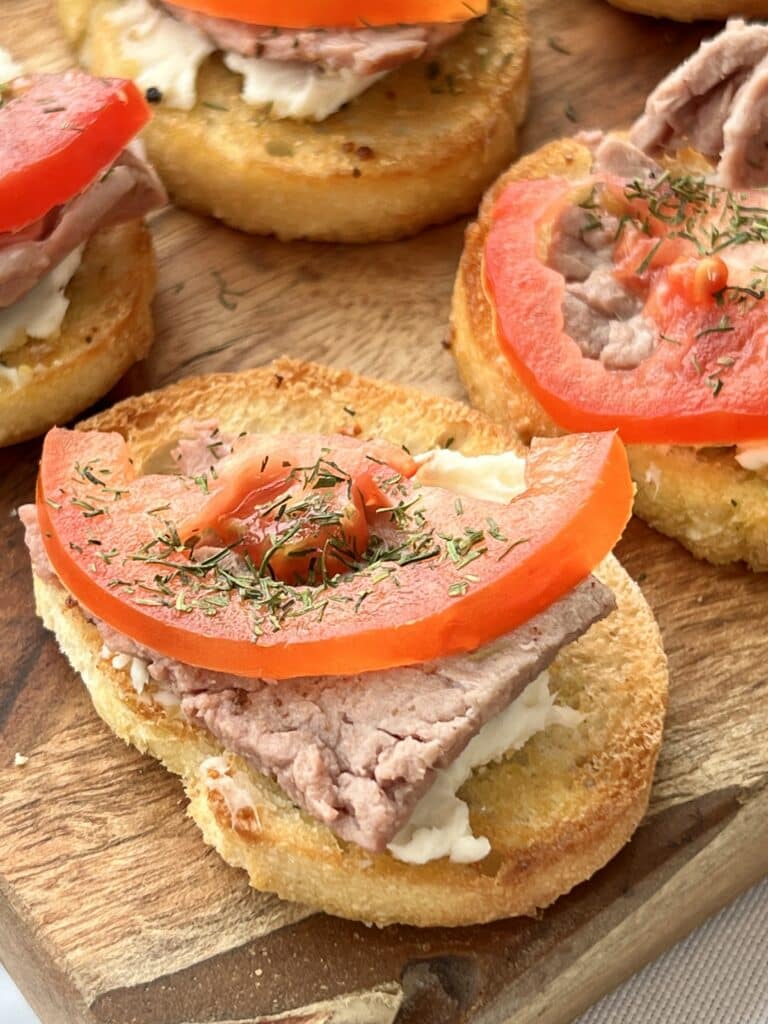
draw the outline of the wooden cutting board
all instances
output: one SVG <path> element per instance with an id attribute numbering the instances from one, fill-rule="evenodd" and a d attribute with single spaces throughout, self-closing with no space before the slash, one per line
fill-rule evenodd
<path id="1" fill-rule="evenodd" d="M 647 820 L 629 846 L 608 867 L 539 917 L 455 930 L 377 929 L 321 916 L 249 890 L 242 874 L 223 865 L 184 816 L 185 799 L 175 778 L 114 739 L 93 713 L 85 693 L 34 616 L 28 563 L 14 509 L 32 498 L 38 443 L 0 452 L 0 956 L 46 1024 L 249 1024 L 277 1020 L 308 1024 L 565 1023 L 768 870 L 768 634 L 768 577 L 699 564 L 675 544 L 634 521 L 618 551 L 643 587 L 661 623 L 670 660 L 671 696 L 666 739 Z M 284 352 L 462 396 L 447 343 L 449 297 L 464 225 L 442 228 L 405 243 L 346 249 L 249 238 L 182 212 L 168 211 L 153 222 L 160 263 L 156 343 L 150 358 L 121 384 L 111 399 L 191 374 L 260 364 Z M 638 113 L 648 87 L 692 49 L 707 29 L 656 23 L 620 13 L 597 0 L 531 3 L 534 93 L 523 145 L 528 149 L 578 126 L 620 126 Z M 70 61 L 45 0 L 4 0 L 0 7 L 0 42 L 38 69 L 62 68 Z M 17 767 L 16 752 L 30 759 Z"/>

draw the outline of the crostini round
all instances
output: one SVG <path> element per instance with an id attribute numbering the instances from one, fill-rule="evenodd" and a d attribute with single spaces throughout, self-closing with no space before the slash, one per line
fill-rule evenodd
<path id="1" fill-rule="evenodd" d="M 666 664 L 656 623 L 638 588 L 610 554 L 594 571 L 615 598 L 615 609 L 574 642 L 566 644 L 549 668 L 550 683 L 571 722 L 542 729 L 518 750 L 475 772 L 458 792 L 469 807 L 471 824 L 490 841 L 490 854 L 467 864 L 443 857 L 424 863 L 405 862 L 388 852 L 374 852 L 338 835 L 290 797 L 281 785 L 202 726 L 189 720 L 163 686 L 138 671 L 129 656 L 113 659 L 96 624 L 42 563 L 39 546 L 34 559 L 37 609 L 90 692 L 97 711 L 117 735 L 157 758 L 181 777 L 190 800 L 189 812 L 224 860 L 247 871 L 253 886 L 342 916 L 374 922 L 453 926 L 536 912 L 597 870 L 626 842 L 644 814 L 661 737 L 667 690 Z M 512 431 L 457 403 L 337 371 L 283 359 L 262 369 L 185 381 L 156 393 L 130 399 L 80 425 L 80 430 L 118 432 L 127 440 L 135 464 L 157 469 L 178 439 L 190 435 L 189 414 L 218 427 L 218 439 L 255 431 L 260 435 L 295 431 L 385 440 L 417 454 L 447 443 L 469 456 L 521 449 Z M 348 686 L 358 689 L 366 685 L 365 676 L 349 678 Z M 294 680 L 272 683 L 270 695 Z M 237 714 L 243 715 L 249 698 L 243 695 Z"/>
<path id="2" fill-rule="evenodd" d="M 136 77 L 158 105 L 145 135 L 148 152 L 176 203 L 249 232 L 335 242 L 367 242 L 405 237 L 473 210 L 486 187 L 515 155 L 518 126 L 524 117 L 528 91 L 528 39 L 521 0 L 492 4 L 486 16 L 470 21 L 460 34 L 431 55 L 401 65 L 322 121 L 277 119 L 266 104 L 251 105 L 242 98 L 243 76 L 228 69 L 218 51 L 202 61 L 187 109 L 177 109 L 136 57 L 141 54 L 141 18 L 148 16 L 179 25 L 170 13 L 149 7 L 138 10 L 139 26 L 121 20 L 129 4 L 146 0 L 57 0 L 66 35 L 93 73 Z M 137 36 L 126 48 L 126 32 Z"/>

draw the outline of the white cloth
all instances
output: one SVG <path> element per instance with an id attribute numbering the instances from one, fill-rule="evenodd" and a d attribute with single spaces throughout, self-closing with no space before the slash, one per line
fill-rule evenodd
<path id="1" fill-rule="evenodd" d="M 746 893 L 657 960 L 651 963 L 582 1016 L 576 1024 L 735 1024 L 768 1024 L 768 883 L 768 879 Z"/>
<path id="2" fill-rule="evenodd" d="M 768 1024 L 768 880 L 745 894 L 656 961 L 652 963 L 586 1013 L 576 1024 L 748 1024 Z M 38 1024 L 37 1020 L 0 966 L 0 1023 L 5 1024 Z"/>

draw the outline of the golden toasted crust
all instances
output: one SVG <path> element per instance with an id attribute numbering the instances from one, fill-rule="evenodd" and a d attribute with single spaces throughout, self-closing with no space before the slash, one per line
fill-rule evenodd
<path id="1" fill-rule="evenodd" d="M 696 449 L 676 446 L 629 445 L 628 452 L 636 489 L 635 512 L 660 531 L 677 539 L 694 554 L 719 565 L 742 560 L 755 570 L 768 570 L 768 480 L 741 467 L 735 461 L 732 450 Z M 508 181 L 557 175 L 577 178 L 589 172 L 592 160 L 588 149 L 572 139 L 556 141 L 519 161 L 496 182 L 483 200 L 477 222 L 469 226 L 454 290 L 452 314 L 452 349 L 472 403 L 491 417 L 517 431 L 525 442 L 535 435 L 554 435 L 562 432 L 517 377 L 501 349 L 494 327 L 492 309 L 483 289 L 482 262 L 493 202 Z"/>
<path id="2" fill-rule="evenodd" d="M 724 19 L 732 16 L 759 17 L 768 17 L 768 2 L 764 0 L 608 0 L 615 6 L 628 11 L 652 16 L 669 18 L 680 21 L 689 21 L 709 19 Z"/>
<path id="3" fill-rule="evenodd" d="M 476 865 L 457 865 L 443 860 L 419 868 L 396 861 L 387 854 L 373 856 L 336 838 L 328 829 L 299 811 L 273 783 L 230 754 L 226 762 L 247 788 L 253 806 L 233 815 L 218 789 L 208 787 L 202 761 L 225 753 L 207 733 L 184 722 L 176 713 L 132 689 L 128 675 L 100 658 L 101 639 L 77 608 L 69 608 L 62 588 L 35 579 L 38 610 L 90 690 L 97 711 L 120 737 L 158 758 L 182 778 L 190 800 L 189 812 L 226 861 L 246 869 L 254 886 L 343 916 L 385 924 L 397 921 L 418 925 L 458 925 L 536 911 L 600 868 L 628 839 L 644 812 L 661 737 L 667 690 L 666 666 L 657 626 L 639 590 L 611 556 L 598 571 L 617 596 L 620 609 L 559 655 L 551 673 L 563 701 L 585 712 L 584 724 L 573 731 L 554 726 L 503 763 L 476 773 L 461 792 L 470 805 L 474 827 L 491 840 L 493 853 Z M 418 451 L 451 436 L 464 452 L 497 451 L 516 445 L 510 433 L 460 404 L 360 378 L 345 372 L 282 360 L 263 369 L 184 381 L 156 394 L 129 400 L 87 421 L 82 427 L 123 431 L 141 460 L 179 431 L 184 417 L 215 415 L 229 432 L 242 429 L 324 431 L 356 423 L 361 437 L 380 435 Z"/>
<path id="4" fill-rule="evenodd" d="M 71 301 L 59 335 L 51 341 L 28 340 L 24 346 L 2 356 L 5 364 L 23 375 L 18 386 L 0 378 L 0 447 L 38 435 L 54 424 L 66 422 L 105 394 L 133 364 L 147 354 L 153 334 L 150 306 L 155 284 L 155 267 L 150 235 L 143 223 L 136 221 L 95 234 L 86 247 L 81 266 L 65 292 Z"/>
<path id="5" fill-rule="evenodd" d="M 361 242 L 400 238 L 474 210 L 485 187 L 508 165 L 516 150 L 517 127 L 524 117 L 528 88 L 528 43 L 521 0 L 507 0 L 443 49 L 437 61 L 417 61 L 392 73 L 322 124 L 259 120 L 259 111 L 239 98 L 241 78 L 228 71 L 217 56 L 208 60 L 198 76 L 198 104 L 189 112 L 158 106 L 144 136 L 152 159 L 177 204 L 212 215 L 240 229 L 291 239 Z M 93 73 L 132 76 L 137 67 L 123 57 L 115 27 L 108 17 L 120 0 L 57 0 L 61 20 L 70 41 L 83 51 Z"/>

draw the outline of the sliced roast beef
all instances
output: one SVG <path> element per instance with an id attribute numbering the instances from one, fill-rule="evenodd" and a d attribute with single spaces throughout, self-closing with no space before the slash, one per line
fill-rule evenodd
<path id="1" fill-rule="evenodd" d="M 594 148 L 594 157 L 593 172 L 616 176 L 624 179 L 649 178 L 661 173 L 662 169 L 655 160 L 625 138 L 611 134 L 603 136 L 602 133 Z"/>
<path id="2" fill-rule="evenodd" d="M 435 773 L 452 762 L 486 721 L 516 698 L 565 646 L 615 607 L 611 592 L 592 577 L 553 606 L 509 634 L 471 654 L 442 659 L 429 664 L 347 677 L 323 677 L 282 681 L 277 685 L 193 694 L 182 699 L 183 713 L 215 735 L 225 748 L 244 755 L 260 771 L 275 778 L 292 799 L 343 838 L 372 851 L 382 851 L 408 818 L 418 799 L 434 781 Z"/>
<path id="3" fill-rule="evenodd" d="M 196 27 L 211 39 L 218 49 L 235 52 L 247 57 L 260 57 L 271 60 L 316 63 L 333 70 L 348 68 L 363 77 L 390 70 L 434 52 L 462 31 L 464 23 L 432 24 L 365 29 L 291 30 L 254 25 L 204 14 L 165 2 L 163 6 L 176 17 Z"/>
<path id="4" fill-rule="evenodd" d="M 723 142 L 722 153 L 717 172 L 717 182 L 728 189 L 764 187 L 768 184 L 768 55 L 757 66 L 734 98 L 729 114 L 723 126 Z"/>
<path id="5" fill-rule="evenodd" d="M 746 24 L 743 20 L 731 20 L 721 34 L 703 44 L 695 54 L 671 73 L 648 97 L 644 113 L 633 126 L 630 137 L 632 142 L 646 153 L 653 154 L 667 148 L 675 148 L 686 142 L 714 161 L 723 158 L 717 180 L 727 188 L 736 188 L 768 183 L 768 152 L 763 144 L 768 130 L 764 120 L 767 67 L 762 66 L 768 55 L 768 24 Z"/>
<path id="6" fill-rule="evenodd" d="M 434 781 L 435 773 L 452 762 L 489 719 L 512 702 L 553 660 L 559 651 L 616 608 L 612 592 L 592 576 L 559 601 L 517 629 L 470 654 L 444 658 L 427 664 L 352 676 L 304 678 L 273 683 L 200 670 L 156 655 L 97 620 L 96 625 L 110 650 L 143 658 L 149 662 L 149 675 L 180 696 L 182 711 L 189 719 L 212 733 L 226 749 L 242 754 L 259 771 L 274 778 L 298 805 L 330 827 L 336 834 L 371 851 L 381 851 L 405 823 L 418 800 Z M 42 545 L 34 506 L 19 510 L 36 574 L 54 580 Z"/>
<path id="7" fill-rule="evenodd" d="M 592 210 L 576 206 L 566 208 L 555 225 L 549 256 L 549 265 L 564 276 L 566 283 L 563 305 L 564 330 L 577 344 L 586 357 L 600 359 L 609 369 L 631 369 L 653 353 L 657 332 L 652 320 L 643 314 L 643 301 L 640 296 L 625 288 L 614 275 L 612 253 L 619 226 L 618 219 L 603 212 L 597 217 Z M 618 150 L 605 152 L 607 161 L 619 159 Z M 621 159 L 631 159 L 632 154 L 623 152 Z"/>
<path id="8" fill-rule="evenodd" d="M 143 158 L 138 148 L 134 144 L 125 150 L 110 169 L 78 196 L 50 213 L 43 220 L 15 235 L 0 236 L 0 309 L 11 305 L 33 288 L 43 276 L 56 266 L 72 251 L 99 230 L 140 217 L 167 202 L 166 194 L 155 172 Z"/>

